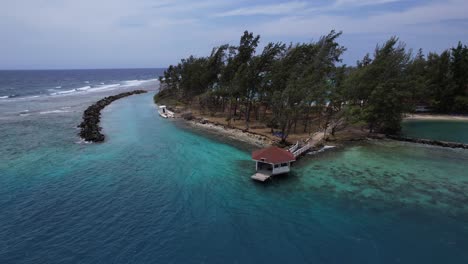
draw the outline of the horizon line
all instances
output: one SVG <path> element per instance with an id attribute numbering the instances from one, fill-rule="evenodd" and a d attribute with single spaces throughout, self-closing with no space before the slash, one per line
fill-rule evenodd
<path id="1" fill-rule="evenodd" d="M 128 70 L 149 69 L 165 69 L 168 67 L 138 67 L 132 68 L 122 67 L 119 67 L 115 68 L 22 68 L 2 69 L 0 67 L 0 71 L 51 71 L 56 70 L 58 71 L 63 70 L 61 71 L 68 70 Z"/>

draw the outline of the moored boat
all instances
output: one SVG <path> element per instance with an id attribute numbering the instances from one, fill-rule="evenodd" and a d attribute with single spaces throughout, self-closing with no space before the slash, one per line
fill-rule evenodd
<path id="1" fill-rule="evenodd" d="M 174 118 L 174 114 L 171 110 L 170 112 L 165 105 L 161 105 L 160 107 L 159 105 L 158 111 L 159 115 L 164 118 Z"/>

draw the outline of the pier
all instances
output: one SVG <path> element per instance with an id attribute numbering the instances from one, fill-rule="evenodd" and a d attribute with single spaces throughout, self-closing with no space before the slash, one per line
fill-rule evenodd
<path id="1" fill-rule="evenodd" d="M 287 149 L 284 149 L 274 146 L 258 150 L 252 153 L 252 158 L 256 163 L 256 173 L 250 178 L 257 181 L 263 182 L 275 175 L 288 173 L 290 170 L 291 163 L 297 160 L 302 155 L 307 152 L 312 148 L 318 145 L 318 144 L 323 138 L 323 133 L 315 133 L 315 134 L 302 145 L 298 142 Z"/>

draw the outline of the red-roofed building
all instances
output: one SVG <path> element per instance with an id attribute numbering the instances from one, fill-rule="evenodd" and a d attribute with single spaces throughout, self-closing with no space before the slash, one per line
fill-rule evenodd
<path id="1" fill-rule="evenodd" d="M 278 147 L 272 146 L 267 148 L 266 148 L 255 151 L 252 154 L 252 159 L 256 161 L 256 169 L 257 173 L 251 177 L 254 179 L 263 181 L 274 175 L 281 174 L 289 172 L 291 163 L 296 160 L 293 154 L 287 150 Z"/>

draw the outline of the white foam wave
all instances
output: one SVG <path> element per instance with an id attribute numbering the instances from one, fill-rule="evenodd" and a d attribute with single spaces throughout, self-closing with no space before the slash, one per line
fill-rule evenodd
<path id="1" fill-rule="evenodd" d="M 107 90 L 112 90 L 122 85 L 120 84 L 111 84 L 107 85 L 102 85 L 95 87 L 90 86 L 86 86 L 69 90 L 62 91 L 52 90 L 48 90 L 52 92 L 50 95 L 54 96 L 61 95 L 65 95 L 74 93 L 87 92 L 93 92 Z"/>
<path id="2" fill-rule="evenodd" d="M 28 99 L 41 97 L 38 95 L 33 95 L 35 96 L 30 96 L 18 98 L 19 99 Z"/>
<path id="3" fill-rule="evenodd" d="M 83 87 L 77 88 L 74 90 L 79 91 L 85 91 L 91 89 L 91 86 L 85 86 Z"/>
<path id="4" fill-rule="evenodd" d="M 38 113 L 42 115 L 48 114 L 63 113 L 69 112 L 71 111 L 61 110 L 51 110 L 47 111 L 43 111 Z"/>
<path id="5" fill-rule="evenodd" d="M 77 91 L 77 89 L 73 89 L 72 90 L 58 91 L 50 94 L 54 96 L 58 95 L 61 95 L 73 93 Z"/>
<path id="6" fill-rule="evenodd" d="M 128 80 L 126 81 L 125 81 L 121 84 L 124 86 L 137 86 L 142 84 L 147 81 L 141 80 Z"/>
<path id="7" fill-rule="evenodd" d="M 93 142 L 89 141 L 84 140 L 86 139 L 80 138 L 80 140 L 75 142 L 75 144 L 93 144 L 91 143 Z"/>
<path id="8" fill-rule="evenodd" d="M 103 85 L 90 89 L 89 92 L 97 91 L 108 90 L 114 89 L 120 86 L 120 84 L 110 84 L 108 85 Z"/>
<path id="9" fill-rule="evenodd" d="M 19 116 L 29 116 L 30 114 L 28 109 L 24 110 L 19 113 Z"/>
<path id="10" fill-rule="evenodd" d="M 149 79 L 145 80 L 128 80 L 123 82 L 123 85 L 128 86 L 137 86 L 145 83 L 150 82 L 158 81 L 158 79 Z"/>
<path id="11" fill-rule="evenodd" d="M 48 90 L 50 96 L 56 96 L 65 95 L 80 94 L 86 92 L 93 92 L 104 91 L 108 90 L 108 91 L 123 87 L 127 88 L 128 87 L 132 87 L 139 86 L 146 83 L 151 82 L 158 82 L 158 79 L 150 79 L 146 80 L 130 80 L 122 81 L 119 83 L 110 84 L 106 84 L 103 82 L 99 85 L 95 86 L 93 85 L 89 85 L 81 87 L 68 90 L 60 90 L 63 86 L 57 86 L 53 89 Z M 34 98 L 43 97 L 40 95 L 29 96 L 23 97 L 17 97 L 13 95 L 8 96 L 0 96 L 0 99 L 21 100 L 25 100 Z M 89 84 L 89 81 L 84 82 Z"/>
<path id="12" fill-rule="evenodd" d="M 11 101 L 23 100 L 35 98 L 40 97 L 39 95 L 32 96 L 18 97 L 16 95 L 13 95 L 9 96 L 4 96 L 0 97 L 0 99 Z"/>

